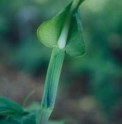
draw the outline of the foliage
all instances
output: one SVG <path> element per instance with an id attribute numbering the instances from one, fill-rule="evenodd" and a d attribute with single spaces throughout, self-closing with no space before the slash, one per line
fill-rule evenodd
<path id="1" fill-rule="evenodd" d="M 39 103 L 35 103 L 30 106 L 27 108 L 26 109 L 21 107 L 21 106 L 9 99 L 4 97 L 1 97 L 0 100 L 0 124 L 36 124 L 36 111 L 38 110 L 35 110 L 40 108 L 40 104 Z M 49 124 L 64 124 L 64 121 L 50 121 Z"/>
<path id="2" fill-rule="evenodd" d="M 15 124 L 13 123 L 20 124 L 47 124 L 48 120 L 54 107 L 57 91 L 58 84 L 62 66 L 65 55 L 65 52 L 72 56 L 79 56 L 83 55 L 85 50 L 83 42 L 82 32 L 81 27 L 79 15 L 78 16 L 77 10 L 80 4 L 84 0 L 75 0 L 67 6 L 59 15 L 55 17 L 51 20 L 44 23 L 39 27 L 38 32 L 38 36 L 44 45 L 51 47 L 53 47 L 53 50 L 50 61 L 46 77 L 44 93 L 41 104 L 41 111 L 40 109 L 33 114 L 34 113 L 29 113 L 24 111 L 21 107 L 12 101 L 6 98 L 1 98 L 0 101 L 1 101 L 0 108 L 0 116 L 3 116 L 1 120 L 0 120 L 2 124 L 10 123 Z M 55 122 L 49 122 L 51 123 L 49 124 L 53 123 Z M 59 23 L 60 20 L 60 25 Z"/>
<path id="3" fill-rule="evenodd" d="M 63 29 L 61 28 L 65 25 L 66 21 L 70 14 L 71 13 L 70 10 L 72 4 L 70 3 L 64 10 L 52 19 L 43 23 L 38 29 L 38 36 L 41 41 L 44 45 L 52 48 L 56 46 L 57 46 L 59 38 Z M 85 51 L 82 33 L 82 29 L 80 15 L 77 10 L 77 12 L 72 16 L 71 22 L 68 23 L 72 23 L 71 24 L 67 38 L 67 43 L 65 49 L 67 53 L 68 54 L 75 57 L 78 56 L 84 55 Z"/>
<path id="4" fill-rule="evenodd" d="M 122 16 L 121 9 L 122 1 L 118 1 L 104 0 L 100 1 L 96 0 L 87 0 L 82 4 L 82 8 L 79 9 L 82 14 L 82 19 L 84 30 L 84 35 L 86 50 L 86 55 L 80 59 L 73 59 L 68 56 L 65 59 L 64 68 L 62 73 L 64 77 L 63 82 L 65 82 L 60 85 L 68 88 L 64 91 L 60 86 L 60 90 L 63 92 L 62 95 L 66 94 L 73 94 L 69 96 L 73 100 L 73 95 L 77 95 L 79 92 L 78 99 L 81 99 L 82 95 L 85 97 L 88 94 L 96 98 L 100 108 L 102 108 L 101 113 L 104 111 L 105 116 L 107 112 L 107 117 L 115 118 L 119 121 L 119 113 L 121 113 L 121 106 L 118 106 L 121 100 L 122 92 L 121 94 L 122 86 L 121 84 L 122 80 L 122 45 L 121 38 L 122 32 L 122 22 L 121 24 Z M 35 33 L 37 28 L 40 23 L 50 18 L 58 12 L 69 0 L 62 0 L 60 3 L 60 0 L 35 0 L 27 1 L 23 0 L 19 1 L 14 0 L 10 1 L 5 0 L 1 0 L 0 3 L 0 67 L 6 67 L 11 73 L 14 69 L 21 72 L 25 71 L 34 75 L 44 75 L 49 59 L 50 54 L 50 50 L 43 46 L 39 43 Z M 81 123 L 81 117 L 75 118 Z M 30 15 L 28 20 L 25 20 L 27 15 Z M 83 88 L 83 90 L 77 91 L 77 88 Z M 5 70 L 0 69 L 2 73 L 5 73 Z M 118 114 L 114 112 L 118 110 Z M 114 122 L 118 124 L 122 122 Z M 57 117 L 62 119 L 62 116 Z M 68 115 L 72 118 L 71 114 Z M 66 112 L 62 114 L 67 114 Z M 74 89 L 75 90 L 69 90 Z"/>
<path id="5" fill-rule="evenodd" d="M 80 20 L 77 10 L 80 4 L 78 4 L 84 1 L 82 0 L 75 0 L 67 6 L 64 10 L 52 19 L 43 23 L 38 29 L 37 32 L 39 38 L 42 43 L 46 46 L 53 48 L 53 50 L 48 68 L 47 74 L 46 76 L 45 87 L 41 105 L 41 114 L 39 120 L 38 118 L 38 123 L 46 124 L 49 118 L 54 107 L 57 91 L 58 84 L 62 66 L 65 55 L 65 51 L 66 52 L 72 56 L 76 56 L 75 57 L 83 55 L 85 51 L 82 34 Z"/>

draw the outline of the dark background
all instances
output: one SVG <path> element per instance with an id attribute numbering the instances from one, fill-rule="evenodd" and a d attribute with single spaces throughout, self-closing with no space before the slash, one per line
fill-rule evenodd
<path id="1" fill-rule="evenodd" d="M 86 47 L 86 53 L 83 57 L 79 58 L 71 58 L 67 55 L 65 59 L 62 71 L 55 108 L 51 117 L 52 120 L 66 120 L 68 124 L 122 124 L 122 64 L 122 0 L 87 0 L 80 6 L 83 28 L 84 40 Z M 46 72 L 51 53 L 51 49 L 46 47 L 41 44 L 36 35 L 36 31 L 38 27 L 42 22 L 51 18 L 61 10 L 70 0 L 4 0 L 0 0 L 0 96 L 5 96 L 10 98 L 22 104 L 29 92 L 35 90 L 35 94 L 31 97 L 27 103 L 27 105 L 31 105 L 35 101 L 40 102 L 41 100 Z"/>

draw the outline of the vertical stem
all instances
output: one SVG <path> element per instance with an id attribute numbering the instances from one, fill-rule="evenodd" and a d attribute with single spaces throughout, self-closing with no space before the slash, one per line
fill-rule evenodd
<path id="1" fill-rule="evenodd" d="M 84 0 L 74 0 L 71 7 L 71 12 L 75 11 L 78 7 Z"/>
<path id="2" fill-rule="evenodd" d="M 61 50 L 57 47 L 53 48 L 53 49 L 49 65 L 48 69 L 47 74 L 45 85 L 44 92 L 41 105 L 41 114 L 37 121 L 37 124 L 47 124 L 49 118 L 54 107 L 57 91 L 59 79 L 60 75 L 63 62 L 65 54 L 65 51 L 63 50 Z"/>

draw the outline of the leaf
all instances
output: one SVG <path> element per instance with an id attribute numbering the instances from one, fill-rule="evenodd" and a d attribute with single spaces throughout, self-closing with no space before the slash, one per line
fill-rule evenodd
<path id="1" fill-rule="evenodd" d="M 85 52 L 85 47 L 83 39 L 83 35 L 81 21 L 80 16 L 78 12 L 78 10 L 73 17 L 71 23 L 70 30 L 67 42 L 66 49 L 66 53 L 71 56 L 75 57 L 82 56 Z"/>
<path id="2" fill-rule="evenodd" d="M 25 110 L 26 111 L 34 113 L 38 111 L 40 108 L 40 103 L 38 102 L 33 102 L 31 105 L 26 107 Z"/>
<path id="3" fill-rule="evenodd" d="M 40 40 L 45 46 L 49 47 L 53 48 L 52 47 L 56 46 L 62 31 L 62 29 L 65 24 L 67 18 L 70 13 L 70 8 L 72 4 L 71 2 L 63 11 L 52 19 L 43 23 L 38 29 L 37 32 L 37 34 Z M 72 16 L 71 21 L 70 27 L 68 35 L 66 47 L 65 49 L 68 55 L 75 57 L 82 56 L 85 52 L 85 46 L 83 41 L 83 37 L 81 21 L 80 16 L 78 12 L 79 11 L 73 11 L 76 13 L 72 14 L 75 16 Z"/>
<path id="4" fill-rule="evenodd" d="M 0 124 L 36 124 L 36 115 L 34 113 L 30 113 L 26 112 L 26 113 L 14 115 L 12 116 L 4 116 L 1 118 L 0 119 Z"/>
<path id="5" fill-rule="evenodd" d="M 37 30 L 37 35 L 39 39 L 45 46 L 53 48 L 51 47 L 53 47 L 57 44 L 58 40 L 59 37 L 61 32 L 66 19 L 69 14 L 69 10 L 70 10 L 71 3 L 67 6 L 66 6 L 64 10 L 56 16 L 50 20 L 47 21 L 41 24 Z"/>
<path id="6" fill-rule="evenodd" d="M 0 115 L 4 116 L 8 115 L 12 115 L 16 114 L 23 113 L 23 110 L 21 106 L 9 99 L 4 97 L 0 97 Z"/>
<path id="7" fill-rule="evenodd" d="M 24 116 L 20 119 L 23 123 L 24 124 L 36 124 L 36 118 L 35 114 L 31 113 L 33 114 L 28 114 L 25 116 Z"/>
<path id="8" fill-rule="evenodd" d="M 4 118 L 0 120 L 0 124 L 24 124 L 18 119 L 16 119 L 12 117 L 8 116 L 9 117 L 4 117 Z"/>

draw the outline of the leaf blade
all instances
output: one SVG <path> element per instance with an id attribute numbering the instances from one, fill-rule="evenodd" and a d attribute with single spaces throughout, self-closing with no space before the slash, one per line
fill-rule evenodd
<path id="1" fill-rule="evenodd" d="M 50 20 L 47 21 L 41 24 L 37 30 L 37 35 L 39 39 L 42 43 L 43 44 L 48 47 L 53 48 L 56 44 L 57 46 L 57 42 L 61 32 L 64 24 L 68 15 L 69 15 L 70 7 L 71 7 L 71 3 L 69 4 L 68 4 L 62 12 L 61 12 L 56 16 Z"/>
<path id="2" fill-rule="evenodd" d="M 23 113 L 23 111 L 22 107 L 13 101 L 9 99 L 4 97 L 0 97 L 0 115 L 4 116 L 8 115 L 12 115 L 18 113 Z"/>
<path id="3" fill-rule="evenodd" d="M 73 17 L 72 19 L 69 35 L 67 41 L 66 49 L 66 53 L 71 56 L 73 57 L 77 57 L 82 56 L 85 52 L 85 45 L 83 39 L 83 34 L 81 22 L 80 16 L 78 10 Z"/>

